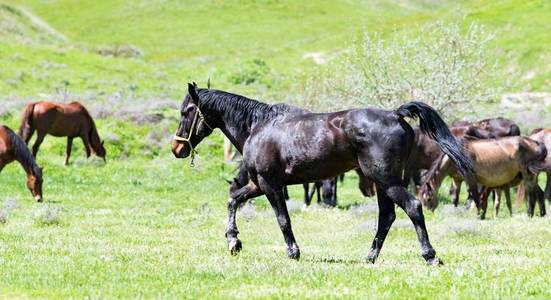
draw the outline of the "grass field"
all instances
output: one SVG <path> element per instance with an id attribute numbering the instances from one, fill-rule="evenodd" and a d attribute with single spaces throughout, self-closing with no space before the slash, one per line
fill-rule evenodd
<path id="1" fill-rule="evenodd" d="M 62 167 L 64 140 L 48 138 L 39 157 L 39 163 L 45 166 L 45 204 L 34 203 L 24 185 L 24 172 L 14 163 L 2 172 L 2 212 L 7 215 L 6 223 L 0 226 L 0 250 L 1 256 L 0 294 L 7 298 L 86 298 L 224 298 L 276 297 L 323 298 L 341 297 L 358 298 L 372 297 L 383 298 L 547 298 L 551 296 L 548 286 L 551 282 L 550 258 L 547 253 L 551 243 L 550 218 L 527 219 L 523 210 L 510 218 L 503 208 L 497 220 L 478 221 L 472 213 L 445 205 L 433 212 L 426 212 L 430 237 L 439 255 L 446 264 L 437 268 L 425 267 L 413 229 L 404 213 L 400 212 L 378 262 L 373 265 L 363 262 L 374 234 L 377 210 L 374 200 L 360 197 L 355 176 L 348 176 L 339 193 L 341 209 L 302 208 L 301 187 L 293 187 L 289 204 L 295 232 L 303 254 L 299 262 L 288 260 L 281 234 L 266 200 L 260 198 L 242 209 L 237 218 L 245 251 L 238 257 L 229 256 L 224 235 L 225 205 L 227 186 L 224 180 L 231 177 L 234 167 L 222 164 L 219 147 L 201 145 L 202 155 L 195 170 L 189 167 L 188 162 L 173 159 L 166 146 L 154 159 L 136 153 L 132 159 L 110 158 L 106 166 L 98 159 L 84 160 L 82 148 L 76 151 L 74 165 Z M 99 130 L 106 135 L 118 134 L 109 121 L 100 121 Z M 134 143 L 146 137 L 137 129 Z M 210 139 L 220 143 L 220 135 Z"/>
<path id="2" fill-rule="evenodd" d="M 292 187 L 289 208 L 302 256 L 300 262 L 287 260 L 283 238 L 266 198 L 257 198 L 238 212 L 238 224 L 244 249 L 238 257 L 229 256 L 224 235 L 228 181 L 234 175 L 236 166 L 222 163 L 222 136 L 218 131 L 197 147 L 200 154 L 195 168 L 190 168 L 188 160 L 175 160 L 170 152 L 169 142 L 178 122 L 176 109 L 189 79 L 204 84 L 210 75 L 215 87 L 270 100 L 288 99 L 296 82 L 320 67 L 304 54 L 321 52 L 326 58 L 346 50 L 356 37 L 367 31 L 387 34 L 394 30 L 418 30 L 424 23 L 442 19 L 476 21 L 497 33 L 490 50 L 499 63 L 500 77 L 514 82 L 504 91 L 548 91 L 551 87 L 550 5 L 548 1 L 432 1 L 428 0 L 388 1 L 105 1 L 0 1 L 0 123 L 18 129 L 21 106 L 30 99 L 75 97 L 83 100 L 98 119 L 96 123 L 108 149 L 107 165 L 97 158 L 85 159 L 80 141 L 75 142 L 72 166 L 62 167 L 66 140 L 47 137 L 37 160 L 45 169 L 44 195 L 47 203 L 35 203 L 26 188 L 24 171 L 15 163 L 6 167 L 0 176 L 0 298 L 350 298 L 551 299 L 550 217 L 527 219 L 525 208 L 515 208 L 514 217 L 509 217 L 503 204 L 499 218 L 481 221 L 471 212 L 451 207 L 446 195 L 436 212 L 425 211 L 431 241 L 445 266 L 426 267 L 411 223 L 400 210 L 376 265 L 363 262 L 373 238 L 377 214 L 376 200 L 360 196 L 355 175 L 348 175 L 339 192 L 339 208 L 302 207 L 302 187 Z M 143 56 L 131 58 L 107 57 L 95 53 L 99 49 L 112 49 L 129 44 L 143 52 Z M 255 62 L 261 60 L 269 69 L 258 76 Z M 254 77 L 252 84 L 239 83 L 240 78 Z M 482 117 L 493 116 L 491 110 L 482 112 Z"/>

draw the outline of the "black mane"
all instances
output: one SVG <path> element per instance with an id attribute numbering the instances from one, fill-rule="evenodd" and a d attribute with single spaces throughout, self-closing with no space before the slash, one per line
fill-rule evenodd
<path id="1" fill-rule="evenodd" d="M 11 145 L 12 150 L 14 154 L 15 159 L 20 162 L 24 169 L 30 171 L 34 175 L 41 178 L 42 173 L 33 156 L 24 141 L 12 130 L 9 127 L 5 126 L 4 127 L 8 133 Z"/>
<path id="2" fill-rule="evenodd" d="M 291 106 L 284 104 L 276 104 L 272 105 L 238 95 L 218 90 L 208 89 L 196 89 L 200 99 L 199 105 L 201 109 L 218 111 L 224 114 L 225 120 L 230 122 L 237 127 L 243 130 L 249 130 L 255 123 L 271 119 L 286 113 L 291 109 Z M 183 104 L 187 105 L 189 98 L 189 94 Z"/>

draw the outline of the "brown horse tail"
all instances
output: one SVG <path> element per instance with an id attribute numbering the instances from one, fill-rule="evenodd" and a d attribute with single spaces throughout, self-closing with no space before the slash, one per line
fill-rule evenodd
<path id="1" fill-rule="evenodd" d="M 523 183 L 521 183 L 517 188 L 516 199 L 515 201 L 517 208 L 521 207 L 524 201 L 525 195 L 525 188 Z"/>
<path id="2" fill-rule="evenodd" d="M 34 103 L 29 103 L 25 108 L 23 113 L 21 126 L 20 126 L 18 134 L 23 140 L 27 143 L 30 138 L 31 132 L 32 132 L 33 120 L 33 116 L 34 108 L 36 104 L 36 102 Z"/>

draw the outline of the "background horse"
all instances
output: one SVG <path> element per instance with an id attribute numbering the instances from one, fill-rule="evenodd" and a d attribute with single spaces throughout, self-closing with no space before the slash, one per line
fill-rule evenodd
<path id="1" fill-rule="evenodd" d="M 24 110 L 21 126 L 19 130 L 19 134 L 25 141 L 28 144 L 35 130 L 37 133 L 37 138 L 32 148 L 33 154 L 35 158 L 46 134 L 50 134 L 57 137 L 62 137 L 67 136 L 66 158 L 64 164 L 68 165 L 71 152 L 73 139 L 78 136 L 82 139 L 86 153 L 87 159 L 93 152 L 105 161 L 106 151 L 96 129 L 95 123 L 91 116 L 84 106 L 78 102 L 72 102 L 68 104 L 63 104 L 47 102 L 35 102 L 27 105 Z"/>
<path id="2" fill-rule="evenodd" d="M 432 167 L 433 163 L 439 159 L 442 154 L 442 152 L 436 143 L 415 126 L 415 139 L 414 146 L 405 170 L 405 186 L 409 185 L 410 177 L 412 177 L 418 193 L 421 185 L 421 170 L 428 170 Z M 450 130 L 456 138 L 473 140 L 474 139 L 486 139 L 514 135 L 519 135 L 519 131 L 518 127 L 513 121 L 503 118 L 498 118 L 494 119 L 487 119 L 472 123 L 464 121 L 454 123 Z M 462 181 L 461 177 L 456 177 L 452 182 L 450 193 L 453 197 L 453 204 L 457 207 L 459 199 Z"/>
<path id="3" fill-rule="evenodd" d="M 43 199 L 42 192 L 42 169 L 36 164 L 35 160 L 23 140 L 17 135 L 7 126 L 0 126 L 0 172 L 8 164 L 14 161 L 14 160 L 19 162 L 27 174 L 27 186 L 35 200 L 41 203 Z"/>
<path id="4" fill-rule="evenodd" d="M 247 185 L 233 192 L 228 203 L 228 220 L 226 235 L 230 252 L 236 255 L 242 247 L 235 220 L 236 208 L 249 199 L 265 194 L 272 206 L 287 246 L 287 253 L 290 258 L 299 259 L 300 251 L 295 239 L 282 190 L 285 185 L 311 182 L 334 177 L 349 170 L 360 168 L 363 174 L 376 183 L 379 211 L 377 232 L 367 259 L 374 263 L 379 254 L 387 234 L 395 218 L 395 205 L 401 207 L 413 222 L 422 250 L 422 255 L 428 264 L 440 264 L 439 260 L 429 240 L 421 205 L 403 186 L 403 172 L 413 144 L 414 136 L 413 129 L 403 118 L 416 117 L 420 119 L 421 130 L 437 141 L 444 152 L 448 154 L 464 175 L 471 178 L 473 169 L 471 160 L 464 154 L 445 124 L 436 112 L 425 103 L 413 102 L 403 105 L 396 110 L 366 109 L 349 110 L 332 113 L 295 113 L 297 109 L 284 104 L 270 105 L 240 96 L 216 90 L 197 89 L 195 84 L 188 84 L 188 93 L 181 106 L 181 119 L 172 144 L 172 151 L 176 158 L 185 158 L 195 153 L 195 147 L 216 128 L 220 129 L 243 155 L 243 161 L 251 179 Z"/>
<path id="5" fill-rule="evenodd" d="M 468 141 L 464 145 L 475 164 L 476 180 L 469 183 L 469 191 L 478 208 L 481 208 L 480 217 L 485 218 L 487 201 L 479 201 L 478 183 L 487 188 L 506 188 L 520 183 L 519 177 L 531 195 L 531 203 L 535 203 L 537 197 L 532 197 L 538 190 L 536 174 L 544 167 L 543 161 L 547 155 L 547 151 L 544 145 L 525 137 L 516 136 L 497 139 Z M 462 179 L 462 175 L 456 170 L 454 165 L 443 155 L 428 172 L 426 181 L 422 186 L 419 195 L 420 199 L 427 207 L 434 209 L 438 203 L 437 193 L 440 186 L 446 176 Z M 511 211 L 510 194 L 506 192 L 507 204 Z M 496 216 L 499 208 L 498 202 L 494 216 Z"/>

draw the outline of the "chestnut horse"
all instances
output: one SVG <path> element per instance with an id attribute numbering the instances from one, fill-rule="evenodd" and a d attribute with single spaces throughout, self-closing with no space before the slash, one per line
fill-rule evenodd
<path id="1" fill-rule="evenodd" d="M 93 153 L 105 160 L 106 151 L 96 129 L 95 123 L 91 116 L 84 106 L 78 102 L 72 102 L 68 104 L 62 104 L 42 101 L 28 104 L 25 108 L 23 114 L 22 123 L 18 133 L 24 140 L 28 144 L 36 129 L 37 134 L 37 138 L 32 148 L 34 158 L 36 158 L 38 150 L 46 135 L 50 134 L 56 137 L 67 137 L 67 141 L 66 156 L 64 164 L 68 166 L 71 153 L 73 139 L 79 137 L 82 139 L 86 153 L 87 158 Z"/>
<path id="2" fill-rule="evenodd" d="M 247 200 L 265 194 L 274 211 L 286 244 L 288 258 L 299 259 L 300 251 L 294 236 L 283 192 L 284 185 L 307 183 L 334 177 L 349 170 L 360 168 L 362 173 L 376 184 L 379 209 L 377 232 L 367 259 L 375 263 L 388 232 L 396 216 L 395 205 L 401 207 L 412 221 L 421 246 L 423 258 L 431 265 L 440 263 L 429 240 L 421 205 L 403 186 L 403 171 L 413 145 L 414 131 L 404 118 L 419 118 L 422 130 L 438 142 L 444 152 L 448 154 L 465 176 L 472 177 L 473 168 L 471 159 L 464 154 L 440 116 L 429 106 L 420 102 L 411 102 L 403 105 L 396 110 L 385 110 L 372 108 L 348 110 L 331 113 L 297 113 L 297 108 L 284 104 L 270 105 L 238 95 L 216 90 L 198 89 L 195 84 L 188 84 L 188 91 L 180 110 L 180 122 L 172 143 L 172 153 L 178 158 L 194 157 L 196 146 L 217 127 L 230 139 L 239 152 L 243 153 L 243 162 L 249 174 L 250 181 L 247 185 L 233 192 L 228 203 L 228 219 L 226 235 L 230 253 L 237 254 L 242 248 L 235 219 L 237 208 Z"/>
<path id="3" fill-rule="evenodd" d="M 7 126 L 0 126 L 0 172 L 8 164 L 14 161 L 18 161 L 26 172 L 27 176 L 27 186 L 35 200 L 41 203 L 43 199 L 42 192 L 42 169 L 36 164 L 35 160 L 23 140 L 17 135 Z"/>

